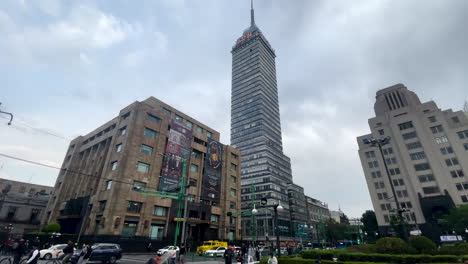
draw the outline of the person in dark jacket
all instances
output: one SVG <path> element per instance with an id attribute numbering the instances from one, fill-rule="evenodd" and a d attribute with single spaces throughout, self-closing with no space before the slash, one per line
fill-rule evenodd
<path id="1" fill-rule="evenodd" d="M 232 264 L 233 252 L 231 248 L 229 247 L 227 248 L 226 249 L 223 255 L 223 256 L 225 260 L 225 264 Z"/>
<path id="2" fill-rule="evenodd" d="M 37 264 L 38 261 L 40 256 L 38 247 L 37 245 L 33 245 L 32 247 L 33 249 L 31 254 L 27 261 L 27 264 Z"/>
<path id="3" fill-rule="evenodd" d="M 243 259 L 242 263 L 244 263 L 247 258 L 247 248 L 244 243 L 241 248 L 241 251 L 242 261 Z"/>
<path id="4" fill-rule="evenodd" d="M 21 257 L 25 254 L 26 250 L 24 243 L 25 242 L 24 239 L 20 239 L 20 240 L 13 243 L 13 251 L 14 257 L 13 264 L 19 264 Z"/>
<path id="5" fill-rule="evenodd" d="M 66 264 L 70 258 L 73 254 L 74 250 L 74 246 L 73 242 L 69 240 L 66 247 L 63 249 L 63 253 L 64 253 L 62 256 L 62 263 Z"/>
<path id="6" fill-rule="evenodd" d="M 183 242 L 182 244 L 181 242 L 181 246 L 179 250 L 179 264 L 184 264 L 186 252 L 186 248 Z"/>

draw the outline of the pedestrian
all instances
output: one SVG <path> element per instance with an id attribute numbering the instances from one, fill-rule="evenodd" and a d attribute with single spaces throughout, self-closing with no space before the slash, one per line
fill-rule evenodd
<path id="1" fill-rule="evenodd" d="M 242 263 L 245 263 L 245 261 L 247 258 L 247 249 L 245 245 L 246 244 L 242 244 L 241 251 Z"/>
<path id="2" fill-rule="evenodd" d="M 186 252 L 186 249 L 184 243 L 181 243 L 181 246 L 179 252 L 179 264 L 184 264 Z"/>
<path id="3" fill-rule="evenodd" d="M 260 250 L 258 244 L 255 249 L 255 257 L 256 261 L 260 261 Z"/>
<path id="4" fill-rule="evenodd" d="M 65 264 L 67 263 L 73 254 L 74 250 L 74 243 L 70 240 L 68 240 L 67 245 L 63 250 L 63 254 L 64 253 L 61 257 L 62 263 Z"/>
<path id="5" fill-rule="evenodd" d="M 24 254 L 26 250 L 24 244 L 24 239 L 21 239 L 18 241 L 13 242 L 12 246 L 13 254 L 14 252 L 14 257 L 13 264 L 19 264 L 21 258 Z"/>
<path id="6" fill-rule="evenodd" d="M 77 264 L 86 264 L 92 252 L 92 248 L 90 243 L 85 243 L 85 244 L 80 254 L 80 258 Z"/>
<path id="7" fill-rule="evenodd" d="M 150 240 L 147 245 L 147 252 L 151 252 L 152 248 L 152 244 Z"/>
<path id="8" fill-rule="evenodd" d="M 273 253 L 270 253 L 268 261 L 268 264 L 278 264 L 278 260 L 277 259 L 274 255 Z"/>
<path id="9" fill-rule="evenodd" d="M 254 258 L 255 252 L 254 247 L 253 249 L 252 244 L 249 244 L 248 253 L 248 258 L 247 262 L 250 263 L 250 262 L 254 262 Z"/>
<path id="10" fill-rule="evenodd" d="M 232 264 L 233 253 L 232 249 L 228 246 L 225 251 L 223 256 L 225 260 L 225 264 Z"/>
<path id="11" fill-rule="evenodd" d="M 167 252 L 169 260 L 169 264 L 175 264 L 176 261 L 177 253 L 175 246 L 172 246 Z"/>
<path id="12" fill-rule="evenodd" d="M 40 256 L 38 246 L 34 244 L 32 247 L 33 249 L 31 254 L 28 260 L 27 259 L 27 264 L 37 264 L 37 262 Z"/>

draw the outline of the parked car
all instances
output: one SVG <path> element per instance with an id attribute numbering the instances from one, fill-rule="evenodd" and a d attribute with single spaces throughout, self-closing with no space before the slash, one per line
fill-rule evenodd
<path id="1" fill-rule="evenodd" d="M 158 255 L 162 255 L 168 251 L 171 247 L 174 247 L 172 246 L 168 246 L 164 247 L 158 250 L 157 253 Z M 176 251 L 178 255 L 179 252 L 179 247 L 176 246 Z"/>
<path id="2" fill-rule="evenodd" d="M 89 258 L 89 261 L 99 261 L 107 263 L 107 262 L 113 264 L 122 257 L 122 250 L 118 244 L 104 243 L 97 243 L 99 244 L 94 244 L 92 247 L 92 252 Z"/>
<path id="3" fill-rule="evenodd" d="M 66 244 L 59 244 L 50 247 L 47 249 L 40 250 L 40 258 L 43 259 L 48 260 L 52 258 L 56 258 L 62 255 L 63 255 L 63 249 L 68 245 Z"/>
<path id="4" fill-rule="evenodd" d="M 215 247 L 211 248 L 212 249 L 206 251 L 205 254 L 207 256 L 212 256 L 216 257 L 223 256 L 224 253 L 226 249 L 226 247 Z"/>

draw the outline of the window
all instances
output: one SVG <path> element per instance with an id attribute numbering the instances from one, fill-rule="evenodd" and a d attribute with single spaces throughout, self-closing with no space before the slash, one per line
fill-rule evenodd
<path id="1" fill-rule="evenodd" d="M 437 125 L 437 126 L 430 127 L 431 130 L 433 134 L 435 134 L 440 133 L 444 131 L 442 126 L 441 125 Z"/>
<path id="2" fill-rule="evenodd" d="M 425 153 L 423 152 L 417 152 L 415 153 L 410 153 L 410 156 L 411 160 L 418 160 L 425 159 L 426 157 Z"/>
<path id="3" fill-rule="evenodd" d="M 468 151 L 468 143 L 466 143 L 463 145 L 465 150 Z"/>
<path id="4" fill-rule="evenodd" d="M 235 216 L 231 216 L 230 219 L 229 223 L 232 225 L 236 224 L 236 217 Z"/>
<path id="5" fill-rule="evenodd" d="M 376 189 L 386 188 L 385 187 L 384 182 L 375 182 L 374 184 Z"/>
<path id="6" fill-rule="evenodd" d="M 391 174 L 392 176 L 400 174 L 401 172 L 399 168 L 393 168 L 389 169 L 390 176 Z"/>
<path id="7" fill-rule="evenodd" d="M 238 159 L 238 155 L 237 155 L 233 153 L 231 153 L 231 159 Z"/>
<path id="8" fill-rule="evenodd" d="M 387 224 L 388 223 L 390 222 L 389 217 L 388 215 L 384 215 L 384 220 Z"/>
<path id="9" fill-rule="evenodd" d="M 396 193 L 399 198 L 408 197 L 408 193 L 407 190 L 399 190 L 397 191 L 396 192 Z"/>
<path id="10" fill-rule="evenodd" d="M 451 118 L 453 122 L 453 123 L 457 124 L 461 122 L 460 121 L 458 117 L 456 116 L 455 116 Z"/>
<path id="11" fill-rule="evenodd" d="M 415 141 L 417 142 L 414 142 L 406 144 L 407 149 L 410 150 L 422 147 L 421 143 L 419 141 Z"/>
<path id="12" fill-rule="evenodd" d="M 451 159 L 446 159 L 445 161 L 447 166 L 451 166 L 458 165 L 459 163 L 457 158 L 449 158 Z"/>
<path id="13" fill-rule="evenodd" d="M 203 133 L 203 128 L 199 126 L 197 126 L 196 131 L 201 134 Z"/>
<path id="14" fill-rule="evenodd" d="M 411 202 L 401 202 L 400 204 L 401 208 L 405 208 L 404 209 L 408 208 L 412 208 L 412 206 Z"/>
<path id="15" fill-rule="evenodd" d="M 418 137 L 417 136 L 416 132 L 411 132 L 403 134 L 402 135 L 403 139 L 406 140 L 414 138 Z"/>
<path id="16" fill-rule="evenodd" d="M 376 161 L 371 161 L 373 162 L 368 162 L 369 168 L 377 168 L 378 166 L 378 162 Z"/>
<path id="17" fill-rule="evenodd" d="M 147 155 L 152 155 L 153 147 L 146 145 L 142 144 L 140 148 L 140 152 L 141 152 Z"/>
<path id="18" fill-rule="evenodd" d="M 103 201 L 99 201 L 99 211 L 102 212 L 105 210 L 106 205 L 107 201 L 105 200 L 101 200 Z"/>
<path id="19" fill-rule="evenodd" d="M 450 173 L 453 178 L 464 177 L 464 173 L 463 170 L 452 170 L 454 171 L 450 171 Z"/>
<path id="20" fill-rule="evenodd" d="M 217 215 L 212 214 L 210 218 L 210 222 L 215 222 L 216 224 L 219 220 L 219 216 Z"/>
<path id="21" fill-rule="evenodd" d="M 181 123 L 183 123 L 183 118 L 180 116 L 176 114 L 174 118 L 176 122 Z"/>
<path id="22" fill-rule="evenodd" d="M 236 171 L 237 169 L 237 165 L 232 163 L 231 164 L 231 168 L 230 166 L 231 170 L 232 170 Z"/>
<path id="23" fill-rule="evenodd" d="M 437 121 L 435 116 L 431 116 L 429 117 L 428 118 L 431 123 L 433 123 Z"/>
<path id="24" fill-rule="evenodd" d="M 146 187 L 146 183 L 138 181 L 133 181 L 133 183 L 132 190 L 136 191 L 140 191 L 145 189 Z"/>
<path id="25" fill-rule="evenodd" d="M 375 152 L 373 151 L 367 151 L 369 152 L 365 152 L 366 159 L 367 158 L 374 158 L 375 156 Z"/>
<path id="26" fill-rule="evenodd" d="M 207 136 L 208 138 L 212 138 L 212 133 L 208 131 L 207 132 Z"/>
<path id="27" fill-rule="evenodd" d="M 186 125 L 187 127 L 192 128 L 193 127 L 193 123 L 187 120 L 186 121 Z"/>
<path id="28" fill-rule="evenodd" d="M 394 179 L 393 181 L 393 185 L 396 186 L 403 186 L 404 184 L 404 183 L 403 179 Z"/>
<path id="29" fill-rule="evenodd" d="M 114 171 L 116 170 L 118 166 L 118 162 L 117 161 L 113 161 L 112 163 L 111 161 L 111 170 Z"/>
<path id="30" fill-rule="evenodd" d="M 193 149 L 192 152 L 192 157 L 195 158 L 200 158 L 202 156 L 202 152 L 201 152 L 197 150 Z"/>
<path id="31" fill-rule="evenodd" d="M 395 157 L 390 158 L 386 159 L 386 163 L 389 165 L 398 163 L 397 162 L 397 161 Z"/>
<path id="32" fill-rule="evenodd" d="M 157 132 L 151 129 L 145 127 L 144 131 L 144 135 L 149 138 L 153 138 L 152 139 L 156 138 L 157 134 Z"/>
<path id="33" fill-rule="evenodd" d="M 191 165 L 191 172 L 196 172 L 194 173 L 198 172 L 199 168 L 198 165 L 192 164 Z"/>
<path id="34" fill-rule="evenodd" d="M 400 130 L 405 130 L 411 128 L 413 128 L 413 125 L 411 121 L 407 122 L 406 122 L 398 125 Z"/>
<path id="35" fill-rule="evenodd" d="M 238 182 L 237 181 L 237 178 L 234 176 L 230 176 L 230 181 L 234 183 Z"/>
<path id="36" fill-rule="evenodd" d="M 161 118 L 155 116 L 151 114 L 147 113 L 146 119 L 154 123 L 157 123 L 161 122 Z"/>
<path id="37" fill-rule="evenodd" d="M 236 189 L 232 189 L 231 187 L 230 192 L 231 197 L 236 197 L 237 196 L 237 192 Z"/>
<path id="38" fill-rule="evenodd" d="M 236 203 L 231 201 L 230 204 L 230 209 L 236 209 Z"/>
<path id="39" fill-rule="evenodd" d="M 127 113 L 121 116 L 122 120 L 124 120 L 128 119 L 129 115 L 130 117 L 130 112 Z"/>
<path id="40" fill-rule="evenodd" d="M 126 126 L 121 128 L 120 129 L 120 135 L 123 136 L 126 134 Z"/>
<path id="41" fill-rule="evenodd" d="M 457 190 L 461 191 L 466 190 L 468 190 L 468 182 L 464 182 L 466 183 L 457 183 L 456 186 Z"/>
<path id="42" fill-rule="evenodd" d="M 121 144 L 117 144 L 115 147 L 115 151 L 117 152 L 121 152 L 122 148 L 122 144 L 120 143 Z"/>
<path id="43" fill-rule="evenodd" d="M 438 186 L 430 186 L 428 187 L 424 187 L 422 188 L 424 193 L 424 194 L 428 194 L 439 193 L 440 191 Z"/>
<path id="44" fill-rule="evenodd" d="M 463 131 L 457 132 L 457 134 L 461 140 L 462 139 L 468 138 L 468 130 Z"/>
<path id="45" fill-rule="evenodd" d="M 383 200 L 383 198 L 382 193 L 377 193 L 378 198 L 379 200 Z"/>
<path id="46" fill-rule="evenodd" d="M 462 195 L 461 198 L 463 202 L 468 202 L 468 196 L 466 195 Z"/>
<path id="47" fill-rule="evenodd" d="M 138 172 L 147 173 L 149 172 L 150 164 L 148 164 L 141 162 L 137 162 L 136 169 Z"/>
<path id="48" fill-rule="evenodd" d="M 388 211 L 386 210 L 390 211 L 391 209 L 391 205 L 387 203 L 388 204 L 381 204 L 381 210 L 384 211 Z"/>
<path id="49" fill-rule="evenodd" d="M 448 146 L 450 147 L 446 147 L 440 148 L 441 153 L 444 155 L 453 153 L 453 151 L 452 147 Z"/>
<path id="50" fill-rule="evenodd" d="M 134 213 L 140 213 L 143 203 L 141 202 L 132 201 L 128 201 L 128 203 L 127 212 Z"/>
<path id="51" fill-rule="evenodd" d="M 433 175 L 434 174 L 424 174 L 426 175 L 422 175 L 418 176 L 420 182 L 426 182 L 435 181 L 435 179 Z"/>
<path id="52" fill-rule="evenodd" d="M 437 144 L 448 143 L 448 140 L 446 136 L 442 136 L 440 137 L 436 137 L 435 139 Z"/>
<path id="53" fill-rule="evenodd" d="M 153 215 L 156 216 L 163 216 L 163 217 L 167 215 L 167 208 L 165 207 L 158 206 L 154 206 Z"/>
<path id="54" fill-rule="evenodd" d="M 170 115 L 171 113 L 171 111 L 163 107 L 162 109 L 164 114 Z"/>
<path id="55" fill-rule="evenodd" d="M 373 172 L 371 173 L 372 177 L 372 178 L 376 179 L 374 178 L 381 178 L 381 172 L 379 171 L 375 171 L 377 172 Z"/>
<path id="56" fill-rule="evenodd" d="M 378 130 L 379 135 L 384 135 L 384 129 L 379 129 L 381 130 Z"/>
<path id="57" fill-rule="evenodd" d="M 429 170 L 430 168 L 430 167 L 429 163 L 421 163 L 419 164 L 415 164 L 414 167 L 416 171 L 418 171 Z"/>
<path id="58" fill-rule="evenodd" d="M 8 206 L 8 212 L 6 218 L 6 220 L 11 221 L 15 217 L 18 207 L 14 206 Z"/>
<path id="59" fill-rule="evenodd" d="M 110 190 L 112 187 L 112 180 L 108 180 L 107 182 L 106 180 L 106 185 L 105 189 L 108 190 Z"/>

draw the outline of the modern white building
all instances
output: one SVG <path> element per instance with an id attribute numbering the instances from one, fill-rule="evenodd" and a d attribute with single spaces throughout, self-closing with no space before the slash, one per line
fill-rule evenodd
<path id="1" fill-rule="evenodd" d="M 376 95 L 376 102 L 374 106 L 375 116 L 368 121 L 371 133 L 357 138 L 359 149 L 359 154 L 379 226 L 381 232 L 389 232 L 391 215 L 396 213 L 396 201 L 398 202 L 408 223 L 421 229 L 423 234 L 437 240 L 440 233 L 448 230 L 443 230 L 439 221 L 442 215 L 448 212 L 450 208 L 468 203 L 468 166 L 468 115 L 462 111 L 442 110 L 432 101 L 421 103 L 417 95 L 402 84 L 398 84 L 378 91 Z M 382 146 L 380 151 L 378 145 L 367 144 L 373 139 L 380 140 L 388 137 L 387 144 Z"/>

